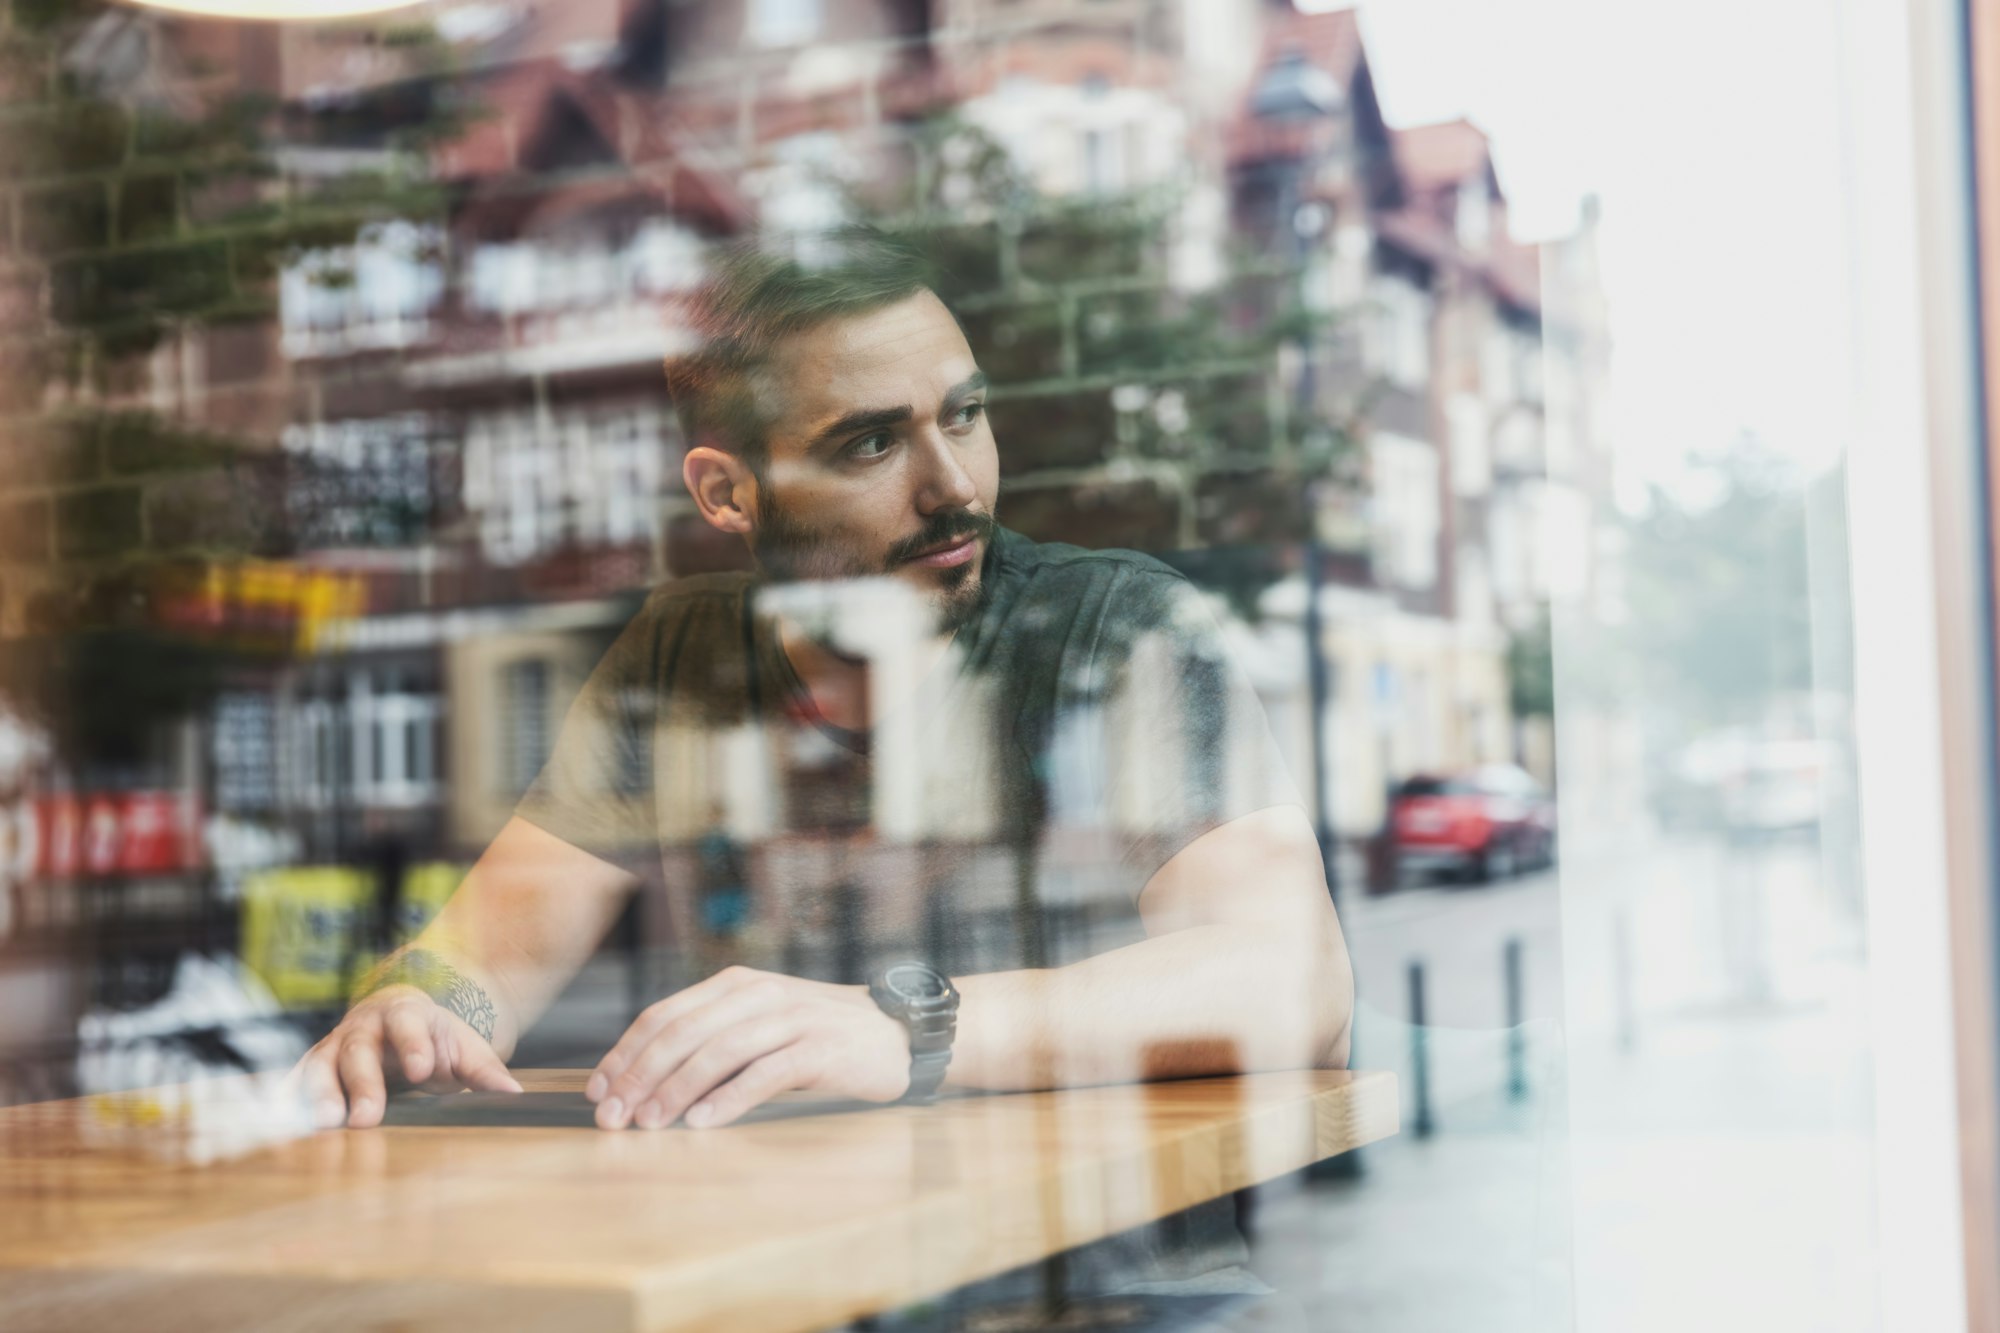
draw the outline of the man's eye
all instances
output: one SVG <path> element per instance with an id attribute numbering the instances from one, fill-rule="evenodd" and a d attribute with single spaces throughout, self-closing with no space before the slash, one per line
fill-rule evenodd
<path id="1" fill-rule="evenodd" d="M 848 458 L 865 459 L 879 457 L 886 452 L 891 442 L 890 436 L 885 433 L 877 433 L 855 441 L 845 452 Z"/>
<path id="2" fill-rule="evenodd" d="M 956 424 L 968 426 L 978 419 L 984 408 L 984 403 L 968 403 L 953 414 L 953 419 Z"/>

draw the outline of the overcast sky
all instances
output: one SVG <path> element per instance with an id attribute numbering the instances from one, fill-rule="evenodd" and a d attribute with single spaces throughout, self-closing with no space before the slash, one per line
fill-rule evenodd
<path id="1" fill-rule="evenodd" d="M 1720 449 L 1745 430 L 1807 463 L 1823 464 L 1839 451 L 1845 403 L 1827 384 L 1848 355 L 1846 207 L 1834 7 L 1815 0 L 1684 0 L 1668 6 L 1625 0 L 1378 0 L 1361 6 L 1362 25 L 1386 116 L 1396 126 L 1468 115 L 1489 133 L 1519 234 L 1532 239 L 1569 230 L 1583 194 L 1598 193 L 1604 208 L 1602 244 L 1617 356 L 1613 385 L 1618 453 L 1644 475 L 1670 475 L 1685 452 Z"/>

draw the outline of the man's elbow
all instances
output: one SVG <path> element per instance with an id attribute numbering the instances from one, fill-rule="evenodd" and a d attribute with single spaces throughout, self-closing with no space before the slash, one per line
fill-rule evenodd
<path id="1" fill-rule="evenodd" d="M 1350 1048 L 1354 990 L 1351 962 L 1337 926 L 1330 922 L 1323 928 L 1300 930 L 1293 926 L 1263 934 L 1257 946 L 1243 956 L 1252 969 L 1245 983 L 1264 999 L 1253 1022 L 1258 1030 L 1246 1035 L 1244 1067 L 1266 1069 L 1345 1068 Z"/>
<path id="2" fill-rule="evenodd" d="M 1350 1054 L 1355 995 L 1352 964 L 1344 939 L 1336 923 L 1330 923 L 1316 935 L 1311 983 L 1312 1008 L 1315 1018 L 1314 1068 L 1346 1069 Z"/>

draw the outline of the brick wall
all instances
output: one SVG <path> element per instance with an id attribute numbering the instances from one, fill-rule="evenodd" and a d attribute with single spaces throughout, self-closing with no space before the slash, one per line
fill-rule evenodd
<path id="1" fill-rule="evenodd" d="M 144 620 L 161 570 L 200 559 L 284 554 L 287 545 L 280 433 L 299 407 L 274 323 L 276 266 L 293 246 L 350 239 L 361 220 L 387 207 L 404 213 L 430 206 L 429 190 L 384 184 L 380 196 L 315 197 L 279 175 L 265 144 L 271 124 L 265 93 L 278 86 L 278 36 L 270 26 L 173 19 L 76 0 L 13 0 L 0 19 L 0 377 L 0 638 L 65 633 Z"/>

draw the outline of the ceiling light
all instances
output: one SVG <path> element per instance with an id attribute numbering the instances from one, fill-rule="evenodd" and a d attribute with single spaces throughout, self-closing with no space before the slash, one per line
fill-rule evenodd
<path id="1" fill-rule="evenodd" d="M 419 0 L 127 0 L 131 5 L 186 14 L 231 19 L 271 21 L 308 21 L 338 19 L 408 8 Z"/>

